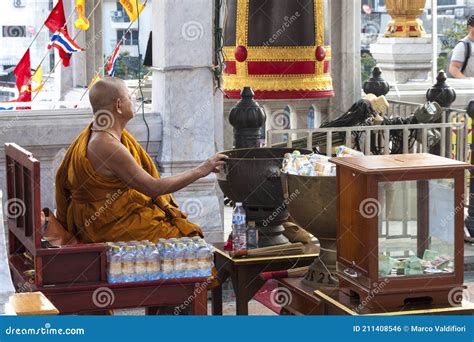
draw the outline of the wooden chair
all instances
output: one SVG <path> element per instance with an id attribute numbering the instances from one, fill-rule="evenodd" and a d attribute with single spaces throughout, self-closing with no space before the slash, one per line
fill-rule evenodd
<path id="1" fill-rule="evenodd" d="M 14 143 L 5 143 L 7 192 L 5 207 L 8 230 L 9 252 L 9 264 L 16 290 L 41 291 L 57 307 L 61 314 L 113 309 L 143 307 L 147 308 L 147 313 L 154 313 L 159 306 L 175 306 L 180 313 L 185 303 L 189 305 L 191 314 L 207 315 L 207 288 L 209 281 L 204 278 L 150 281 L 130 283 L 114 284 L 107 283 L 106 274 L 107 261 L 106 256 L 107 247 L 106 243 L 82 244 L 52 248 L 43 248 L 41 241 L 41 222 L 40 163 L 31 153 Z"/>

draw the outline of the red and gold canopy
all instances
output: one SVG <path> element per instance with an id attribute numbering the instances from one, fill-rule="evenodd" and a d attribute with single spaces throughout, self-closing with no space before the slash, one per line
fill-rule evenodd
<path id="1" fill-rule="evenodd" d="M 257 99 L 278 99 L 321 98 L 333 96 L 332 82 L 330 74 L 330 64 L 331 51 L 329 46 L 325 46 L 324 23 L 324 5 L 322 0 L 227 0 L 227 13 L 224 32 L 224 52 L 225 56 L 224 89 L 227 96 L 231 98 L 239 98 L 241 89 L 246 86 L 251 86 L 254 91 Z"/>

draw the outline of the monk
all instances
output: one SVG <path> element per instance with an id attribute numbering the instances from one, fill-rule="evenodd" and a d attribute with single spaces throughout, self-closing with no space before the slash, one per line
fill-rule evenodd
<path id="1" fill-rule="evenodd" d="M 226 155 L 216 154 L 192 170 L 173 176 L 161 178 L 152 159 L 125 128 L 127 124 L 134 116 L 134 105 L 124 82 L 116 78 L 107 78 L 96 82 L 90 90 L 89 97 L 94 114 L 94 121 L 86 127 L 70 146 L 56 175 L 56 191 L 57 219 L 79 242 L 86 243 L 117 241 L 146 240 L 156 242 L 161 238 L 165 238 L 203 235 L 200 227 L 186 219 L 186 214 L 180 211 L 176 202 L 171 194 L 206 176 L 212 172 L 218 172 L 218 168 L 225 163 Z"/>

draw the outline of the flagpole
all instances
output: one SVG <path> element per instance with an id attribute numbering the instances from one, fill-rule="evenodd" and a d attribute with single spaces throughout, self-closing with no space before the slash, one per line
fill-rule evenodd
<path id="1" fill-rule="evenodd" d="M 54 72 L 61 61 L 61 58 L 54 66 L 46 78 L 46 80 L 42 83 L 46 85 L 47 81 L 51 78 L 51 76 Z M 104 0 L 100 0 L 94 7 L 91 12 L 87 18 L 88 20 L 91 17 L 97 8 L 102 2 Z M 73 10 L 70 14 L 65 21 L 66 22 L 64 26 L 63 27 L 67 25 L 67 22 L 72 16 L 76 10 L 75 6 Z M 50 51 L 48 49 L 48 52 L 46 53 L 38 67 L 41 66 L 42 63 L 48 55 Z M 40 91 L 39 91 L 33 96 L 32 101 L 36 98 Z M 81 31 L 78 31 L 74 37 L 74 41 L 75 40 Z"/>
<path id="2" fill-rule="evenodd" d="M 114 50 L 120 45 L 128 33 L 131 31 L 132 27 L 132 26 L 135 21 L 131 21 L 125 32 L 122 36 L 121 38 L 114 48 Z M 97 76 L 103 69 L 104 71 L 105 67 L 108 63 L 111 57 L 111 55 L 106 57 L 105 64 L 99 68 L 96 74 Z M 81 101 L 83 98 L 89 90 L 89 86 L 88 85 L 81 96 Z M 149 0 L 145 0 L 145 1 L 142 5 L 145 7 L 148 1 Z M 138 20 L 138 16 L 142 13 L 139 13 L 136 20 Z M 136 90 L 135 88 L 134 93 Z"/>
<path id="3" fill-rule="evenodd" d="M 43 23 L 39 30 L 37 32 L 33 39 L 29 45 L 27 49 L 27 50 L 31 48 L 33 44 L 38 37 L 42 30 L 45 26 L 45 23 Z"/>

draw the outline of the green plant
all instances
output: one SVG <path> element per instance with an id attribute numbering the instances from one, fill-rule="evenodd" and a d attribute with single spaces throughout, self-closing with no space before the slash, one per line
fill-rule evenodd
<path id="1" fill-rule="evenodd" d="M 130 53 L 127 51 L 120 53 L 117 59 L 115 70 L 115 76 L 119 78 L 126 79 L 138 79 L 138 73 L 139 67 L 138 63 L 142 63 L 141 58 L 134 56 L 130 56 Z M 142 65 L 140 68 L 140 75 L 142 79 L 148 72 L 148 68 Z"/>
<path id="2" fill-rule="evenodd" d="M 443 36 L 440 55 L 439 55 L 437 60 L 438 66 L 438 70 L 446 70 L 448 61 L 447 57 L 448 53 L 452 50 L 459 41 L 467 35 L 467 27 L 465 22 L 455 22 L 449 29 L 444 31 L 442 35 Z"/>
<path id="3" fill-rule="evenodd" d="M 362 83 L 366 82 L 371 76 L 373 67 L 377 64 L 375 60 L 370 53 L 366 52 L 362 52 L 361 55 L 361 75 Z"/>

